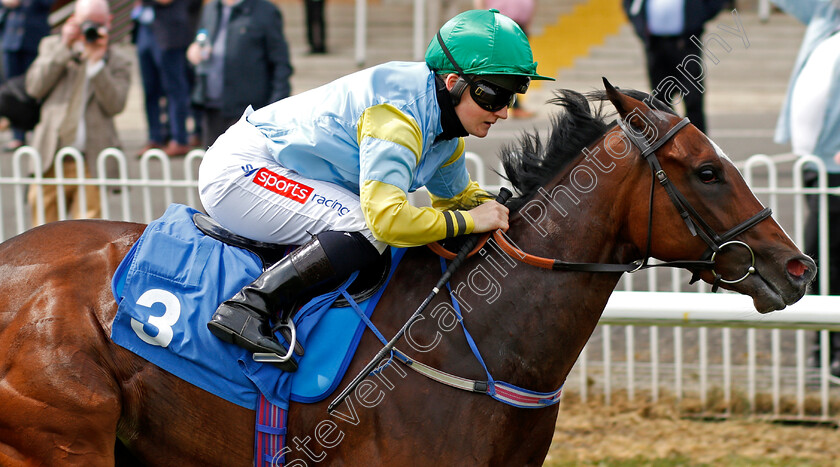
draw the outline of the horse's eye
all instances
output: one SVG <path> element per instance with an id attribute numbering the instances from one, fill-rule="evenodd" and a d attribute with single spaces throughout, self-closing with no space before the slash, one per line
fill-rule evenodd
<path id="1" fill-rule="evenodd" d="M 718 177 L 714 169 L 706 167 L 708 168 L 702 168 L 697 174 L 699 178 L 702 182 L 707 184 L 714 183 L 718 181 Z"/>

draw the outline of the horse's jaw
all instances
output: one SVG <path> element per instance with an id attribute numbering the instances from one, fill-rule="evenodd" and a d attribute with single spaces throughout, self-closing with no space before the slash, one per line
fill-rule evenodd
<path id="1" fill-rule="evenodd" d="M 753 303 L 755 308 L 758 312 L 763 314 L 778 310 L 784 309 L 786 306 L 796 302 L 804 295 L 804 291 L 791 297 L 787 294 L 782 293 L 771 283 L 758 274 L 756 274 L 744 280 L 738 287 L 732 287 L 733 290 L 748 295 L 753 298 Z"/>
<path id="2" fill-rule="evenodd" d="M 783 309 L 801 299 L 806 293 L 808 284 L 812 281 L 816 273 L 816 266 L 812 260 L 804 255 L 799 255 L 783 263 L 782 271 L 770 267 L 769 263 L 757 261 L 755 272 L 742 281 L 734 284 L 722 284 L 722 288 L 734 291 L 752 297 L 755 309 L 761 314 Z"/>

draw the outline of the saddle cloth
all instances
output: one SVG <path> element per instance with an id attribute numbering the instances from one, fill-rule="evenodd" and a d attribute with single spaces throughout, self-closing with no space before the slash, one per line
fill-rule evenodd
<path id="1" fill-rule="evenodd" d="M 320 401 L 329 396 L 339 384 L 366 326 L 353 307 L 334 308 L 330 306 L 349 284 L 345 283 L 339 289 L 313 299 L 296 314 L 297 338 L 304 347 L 306 355 L 298 357 L 299 369 L 294 373 L 286 373 L 272 365 L 255 362 L 248 351 L 217 339 L 205 326 L 220 303 L 254 280 L 262 272 L 260 259 L 248 251 L 222 243 L 201 233 L 191 221 L 196 209 L 173 203 L 163 216 L 150 224 L 120 264 L 112 280 L 112 291 L 119 305 L 111 331 L 111 338 L 114 342 L 186 381 L 231 402 L 252 410 L 256 407 L 260 393 L 277 406 L 287 409 L 290 400 L 308 403 Z M 358 304 L 358 310 L 369 317 L 384 290 L 384 286 L 369 299 Z M 390 278 L 405 250 L 393 249 Z"/>

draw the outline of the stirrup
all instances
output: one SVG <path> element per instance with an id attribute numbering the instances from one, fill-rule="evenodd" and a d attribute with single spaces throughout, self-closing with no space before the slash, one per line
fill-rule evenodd
<path id="1" fill-rule="evenodd" d="M 285 356 L 281 356 L 278 354 L 271 352 L 257 352 L 252 354 L 254 361 L 264 363 L 284 363 L 289 361 L 294 353 L 297 341 L 296 338 L 296 327 L 293 321 L 290 319 L 283 323 L 278 323 L 277 328 L 286 328 L 290 330 L 291 334 L 291 338 L 289 341 L 288 350 Z"/>

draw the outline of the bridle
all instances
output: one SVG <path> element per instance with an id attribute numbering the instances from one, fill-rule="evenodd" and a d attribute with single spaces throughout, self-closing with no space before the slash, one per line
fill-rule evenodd
<path id="1" fill-rule="evenodd" d="M 698 269 L 711 269 L 715 278 L 711 290 L 716 292 L 721 283 L 734 284 L 742 281 L 755 272 L 755 255 L 751 247 L 744 242 L 733 239 L 772 215 L 771 208 L 765 208 L 739 224 L 719 235 L 701 216 L 688 200 L 670 180 L 661 165 L 655 152 L 690 122 L 688 118 L 684 118 L 653 143 L 648 143 L 644 136 L 630 128 L 622 119 L 618 119 L 618 124 L 623 132 L 639 150 L 651 168 L 652 177 L 650 191 L 648 217 L 648 231 L 644 258 L 627 264 L 593 263 L 570 262 L 531 255 L 524 252 L 516 246 L 498 229 L 493 235 L 500 248 L 512 257 L 535 266 L 555 270 L 591 272 L 633 272 L 654 267 L 675 267 L 695 270 L 691 283 L 699 279 Z M 682 260 L 649 264 L 652 234 L 654 190 L 657 180 L 665 190 L 692 235 L 700 237 L 709 247 L 700 260 Z M 723 249 L 738 246 L 745 248 L 750 253 L 750 264 L 745 274 L 739 278 L 731 280 L 725 279 L 715 270 L 715 260 Z"/>
<path id="2" fill-rule="evenodd" d="M 554 270 L 593 272 L 633 272 L 652 267 L 673 267 L 701 269 L 711 269 L 715 276 L 712 291 L 716 291 L 722 283 L 734 284 L 743 281 L 751 274 L 756 273 L 754 252 L 748 244 L 732 239 L 771 216 L 771 210 L 766 208 L 722 234 L 718 234 L 702 217 L 680 191 L 670 181 L 654 152 L 690 122 L 684 117 L 661 138 L 648 145 L 646 139 L 628 127 L 622 120 L 617 121 L 623 132 L 639 150 L 650 166 L 652 175 L 649 200 L 647 244 L 644 258 L 627 264 L 579 263 L 540 257 L 523 252 L 499 229 L 492 234 L 498 246 L 508 255 L 523 262 L 539 267 Z M 393 347 L 394 340 L 386 343 L 383 337 L 379 336 L 386 345 L 383 351 L 390 347 L 392 355 L 419 373 L 438 382 L 467 391 L 487 394 L 498 400 L 517 407 L 538 408 L 558 403 L 562 387 L 550 393 L 538 393 L 493 379 L 464 323 L 457 301 L 451 291 L 453 307 L 465 333 L 470 348 L 486 372 L 487 381 L 480 381 L 459 377 L 415 361 Z M 693 236 L 699 236 L 709 247 L 700 260 L 677 261 L 649 264 L 651 246 L 654 197 L 656 181 L 663 187 Z M 743 276 L 735 280 L 724 279 L 715 270 L 715 259 L 723 249 L 731 246 L 742 246 L 750 252 L 750 265 Z M 473 253 L 481 249 L 489 234 L 477 245 L 473 243 L 462 246 L 460 254 L 451 256 L 452 264 L 459 264 L 466 257 L 470 247 L 474 246 Z M 335 407 L 355 386 L 352 382 L 329 407 Z M 442 254 L 441 264 L 446 282 L 450 271 L 446 264 L 447 255 Z M 383 355 L 381 351 L 371 362 L 378 362 Z M 438 245 L 432 250 L 440 253 L 443 248 Z M 700 279 L 696 271 L 691 282 Z M 409 320 L 404 329 L 414 321 Z M 366 368 L 360 375 L 368 373 Z M 430 296 L 424 304 L 431 300 Z"/>

